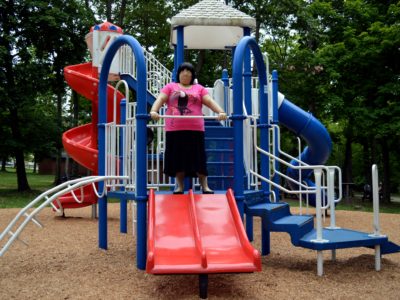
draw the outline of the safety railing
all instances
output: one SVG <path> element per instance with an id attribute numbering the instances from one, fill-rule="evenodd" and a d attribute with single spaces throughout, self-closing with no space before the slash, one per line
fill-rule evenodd
<path id="1" fill-rule="evenodd" d="M 147 76 L 147 91 L 155 97 L 157 96 L 161 88 L 172 81 L 172 72 L 167 69 L 163 64 L 156 59 L 154 55 L 144 49 L 143 50 L 146 64 Z M 136 65 L 135 56 L 133 55 L 131 47 L 127 46 L 123 46 L 120 50 L 120 74 L 126 74 L 132 76 L 135 80 L 138 78 L 136 72 Z"/>
<path id="2" fill-rule="evenodd" d="M 217 120 L 217 115 L 211 116 L 212 115 L 206 116 L 175 116 L 165 115 L 165 108 L 164 106 L 159 110 L 160 118 L 157 122 L 148 124 L 148 128 L 152 130 L 154 135 L 154 139 L 152 143 L 148 147 L 148 188 L 157 189 L 157 190 L 165 188 L 172 188 L 175 186 L 174 179 L 168 176 L 163 173 L 164 166 L 164 162 L 163 158 L 165 150 L 165 119 L 171 118 L 180 119 L 194 119 Z M 200 186 L 198 179 L 192 181 L 192 186 L 194 190 Z"/>
<path id="3" fill-rule="evenodd" d="M 127 177 L 121 176 L 89 176 L 86 177 L 75 179 L 65 182 L 53 188 L 46 191 L 38 196 L 20 211 L 9 224 L 0 235 L 0 242 L 8 236 L 10 237 L 1 249 L 0 252 L 0 257 L 5 253 L 14 241 L 18 238 L 20 234 L 30 221 L 34 222 L 38 226 L 43 227 L 35 217 L 41 210 L 50 205 L 56 212 L 61 213 L 63 212 L 62 204 L 58 198 L 68 193 L 72 194 L 74 199 L 79 203 L 82 203 L 84 199 L 76 196 L 75 191 L 79 189 L 83 190 L 84 186 L 91 185 L 96 195 L 99 197 L 106 194 L 108 189 L 112 186 L 116 188 L 115 179 L 120 182 L 119 186 L 123 186 L 123 181 L 127 179 Z M 101 182 L 99 181 L 104 181 L 104 189 L 99 193 L 97 190 L 95 183 Z M 23 218 L 26 218 L 21 222 L 19 221 Z M 14 226 L 17 228 L 13 231 Z M 83 196 L 83 191 L 81 193 Z"/>
<path id="4" fill-rule="evenodd" d="M 275 125 L 271 125 L 270 132 L 270 140 L 277 144 L 276 147 L 269 146 L 269 149 L 265 150 L 258 146 L 258 139 L 257 118 L 249 115 L 248 118 L 253 119 L 250 127 L 252 131 L 252 139 L 254 152 L 253 161 L 250 165 L 255 169 L 248 170 L 252 177 L 250 180 L 252 186 L 257 190 L 260 185 L 261 181 L 268 183 L 271 191 L 275 188 L 284 193 L 297 195 L 301 200 L 301 195 L 308 197 L 312 193 L 316 198 L 316 219 L 317 235 L 316 242 L 323 242 L 322 231 L 322 218 L 326 209 L 330 208 L 331 220 L 330 228 L 336 228 L 335 211 L 335 204 L 341 200 L 342 196 L 342 179 L 340 167 L 335 166 L 313 165 L 309 165 L 283 151 L 280 147 L 280 133 L 279 126 Z M 270 171 L 269 178 L 265 177 L 258 173 L 256 168 L 260 155 L 265 155 L 269 158 Z M 275 162 L 298 171 L 299 175 L 299 179 L 292 178 L 278 170 L 274 168 Z M 315 179 L 315 186 L 309 186 L 301 179 L 301 174 L 303 170 L 313 170 Z M 299 189 L 291 190 L 286 188 L 272 179 L 275 175 L 284 180 L 292 182 Z M 284 159 L 296 162 L 299 165 L 294 165 Z M 335 195 L 335 187 L 337 187 L 338 193 L 337 198 Z"/>

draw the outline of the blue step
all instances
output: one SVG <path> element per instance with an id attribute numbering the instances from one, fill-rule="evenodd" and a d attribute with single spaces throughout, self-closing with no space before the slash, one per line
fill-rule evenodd
<path id="1" fill-rule="evenodd" d="M 210 162 L 233 162 L 234 160 L 234 153 L 232 149 L 207 149 L 206 151 L 207 161 Z"/>
<path id="2" fill-rule="evenodd" d="M 216 176 L 210 175 L 206 178 L 208 178 L 208 183 L 211 189 L 218 190 L 227 190 L 228 188 L 232 188 L 233 190 L 234 184 L 234 176 Z M 244 185 L 247 181 L 247 179 L 245 176 L 243 179 L 243 183 Z"/>
<path id="3" fill-rule="evenodd" d="M 315 242 L 317 233 L 315 229 L 304 235 L 299 241 L 299 246 L 310 249 L 315 250 L 327 250 L 348 248 L 357 247 L 373 247 L 376 245 L 383 245 L 388 242 L 388 238 L 385 236 L 372 236 L 368 233 L 347 229 L 334 229 L 324 228 L 322 232 L 322 238 L 327 241 L 323 242 Z"/>
<path id="4" fill-rule="evenodd" d="M 291 215 L 276 220 L 270 223 L 270 231 L 281 232 L 288 232 L 291 237 L 292 244 L 296 246 L 299 245 L 299 240 L 306 234 L 314 229 L 314 220 L 313 216 L 305 215 Z"/>
<path id="5" fill-rule="evenodd" d="M 206 126 L 205 129 L 205 136 L 206 138 L 217 137 L 223 137 L 221 138 L 229 137 L 233 137 L 233 127 L 215 126 Z"/>
<path id="6" fill-rule="evenodd" d="M 205 140 L 205 147 L 207 150 L 212 149 L 233 149 L 234 143 L 234 142 L 233 138 L 229 137 L 206 137 Z"/>
<path id="7" fill-rule="evenodd" d="M 269 200 L 268 197 L 269 193 L 265 192 L 262 190 L 246 190 L 244 191 L 245 203 L 248 207 L 249 206 L 261 203 L 264 203 L 268 201 Z"/>
<path id="8" fill-rule="evenodd" d="M 263 202 L 265 203 L 259 203 L 252 205 L 246 205 L 245 210 L 246 214 L 252 215 L 253 216 L 257 216 L 268 219 L 269 222 L 272 222 L 283 217 L 290 215 L 290 209 L 288 204 L 284 202 L 274 203 L 269 203 Z"/>
<path id="9" fill-rule="evenodd" d="M 381 255 L 396 253 L 400 252 L 400 246 L 390 241 L 388 241 L 382 244 L 381 245 Z M 370 247 L 368 248 L 372 248 L 374 247 Z"/>
<path id="10" fill-rule="evenodd" d="M 209 176 L 233 176 L 234 174 L 234 166 L 233 162 L 208 162 L 207 165 L 208 172 Z"/>
<path id="11" fill-rule="evenodd" d="M 290 212 L 290 208 L 288 204 L 284 202 L 274 203 L 265 203 L 258 203 L 250 205 L 246 202 L 245 213 L 254 216 L 260 216 L 263 220 L 264 230 L 272 232 L 288 232 L 291 237 L 292 244 L 297 246 L 301 237 L 312 230 L 314 227 L 314 220 L 313 216 L 307 215 L 292 215 Z"/>

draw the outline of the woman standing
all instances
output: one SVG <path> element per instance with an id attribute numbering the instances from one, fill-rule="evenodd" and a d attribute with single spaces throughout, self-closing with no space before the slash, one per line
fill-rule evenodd
<path id="1" fill-rule="evenodd" d="M 204 133 L 204 118 L 168 118 L 165 120 L 166 140 L 166 148 L 164 160 L 165 162 L 164 173 L 171 177 L 175 177 L 177 185 L 174 194 L 182 194 L 184 190 L 184 177 L 198 177 L 204 194 L 211 194 L 214 192 L 208 187 Z M 162 105 L 167 104 L 166 115 L 173 116 L 202 116 L 202 105 L 205 105 L 218 114 L 218 120 L 227 120 L 227 115 L 223 110 L 211 97 L 208 92 L 202 85 L 194 83 L 196 76 L 193 65 L 185 62 L 178 67 L 177 74 L 177 82 L 171 82 L 162 88 L 159 95 L 151 108 L 150 115 L 153 120 L 158 121 L 160 117 L 158 112 Z"/>

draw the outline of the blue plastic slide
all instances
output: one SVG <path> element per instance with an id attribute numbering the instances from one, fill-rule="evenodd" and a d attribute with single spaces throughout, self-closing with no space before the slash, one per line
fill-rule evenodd
<path id="1" fill-rule="evenodd" d="M 300 155 L 299 159 L 305 163 L 312 165 L 320 165 L 326 163 L 332 150 L 332 141 L 326 128 L 310 113 L 305 111 L 286 99 L 284 99 L 279 108 L 279 119 L 280 123 L 292 131 L 298 136 L 304 139 L 308 145 Z M 313 170 L 303 170 L 301 174 L 302 176 L 302 181 L 306 183 L 309 186 L 316 186 L 312 179 Z M 288 167 L 287 175 L 296 180 L 299 178 L 299 171 Z M 309 194 L 309 205 L 316 206 L 316 198 L 314 194 Z M 288 185 L 293 190 L 298 190 L 298 185 L 288 181 Z M 297 166 L 299 163 L 293 160 L 290 164 Z"/>

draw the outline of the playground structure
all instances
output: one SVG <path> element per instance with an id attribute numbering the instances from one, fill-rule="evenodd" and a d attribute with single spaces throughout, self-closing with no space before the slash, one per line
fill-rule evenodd
<path id="1" fill-rule="evenodd" d="M 137 267 L 152 274 L 199 274 L 201 297 L 207 294 L 207 274 L 261 271 L 260 255 L 248 241 L 253 239 L 253 217 L 260 217 L 262 224 L 262 256 L 270 253 L 270 233 L 276 231 L 288 232 L 293 245 L 317 251 L 317 275 L 323 275 L 323 251 L 331 250 L 333 260 L 337 249 L 355 247 L 375 247 L 375 267 L 379 271 L 381 255 L 400 251 L 399 247 L 380 234 L 378 214 L 374 218 L 374 233 L 370 234 L 337 227 L 335 217 L 335 204 L 341 200 L 341 172 L 337 166 L 325 166 L 332 147 L 328 132 L 316 118 L 295 105 L 278 92 L 278 75 L 274 70 L 270 76 L 267 63 L 254 39 L 249 36 L 253 24 L 251 18 L 245 16 L 231 28 L 233 39 L 209 38 L 211 49 L 235 47 L 232 76 L 225 70 L 210 92 L 230 116 L 230 121 L 219 123 L 206 111 L 206 138 L 210 187 L 218 192 L 214 195 L 200 195 L 197 181 L 192 180 L 192 188 L 183 195 L 170 195 L 175 182 L 162 175 L 164 143 L 163 119 L 157 124 L 149 123 L 148 110 L 160 88 L 175 77 L 132 37 L 122 34 L 122 30 L 109 23 L 97 25 L 91 30 L 93 62 L 65 68 L 65 77 L 69 86 L 93 102 L 92 123 L 68 130 L 63 137 L 64 147 L 74 159 L 98 175 L 69 182 L 35 199 L 32 205 L 44 198 L 44 203 L 30 214 L 26 214 L 31 205 L 16 217 L 26 216 L 23 226 L 12 232 L 10 226 L 2 233 L 0 241 L 8 234 L 12 237 L 1 251 L 1 256 L 27 223 L 44 207 L 49 204 L 58 210 L 99 203 L 99 247 L 107 250 L 107 197 L 121 199 L 121 232 L 127 232 L 127 204 L 129 200 L 136 204 L 137 231 L 136 236 Z M 185 11 L 172 18 L 172 41 L 175 51 L 174 69 L 183 61 L 184 44 L 187 49 L 200 47 L 190 40 L 190 36 L 197 36 L 197 30 L 204 30 L 201 19 L 192 25 L 188 24 Z M 309 145 L 295 158 L 280 149 L 280 125 L 284 125 Z M 295 195 L 316 207 L 315 228 L 313 215 L 292 215 L 288 204 L 280 201 L 280 191 Z M 324 211 L 329 209 L 331 223 L 327 229 L 322 226 Z M 203 6 L 216 5 L 218 1 L 206 0 L 198 3 L 194 9 L 202 10 Z M 148 145 L 147 128 L 154 132 L 154 142 Z M 377 169 L 373 167 L 374 189 L 377 193 Z M 251 64 L 257 68 L 258 78 L 251 78 Z M 136 91 L 136 100 L 130 99 L 129 88 Z M 120 78 L 115 88 L 106 82 Z M 122 83 L 125 88 L 125 95 L 116 91 Z M 290 190 L 281 185 L 287 180 Z M 222 28 L 213 32 L 219 37 Z M 281 171 L 282 166 L 287 167 L 287 173 Z M 211 27 L 223 25 L 214 23 Z M 340 192 L 335 195 L 335 188 Z M 243 224 L 245 218 L 246 232 Z"/>

